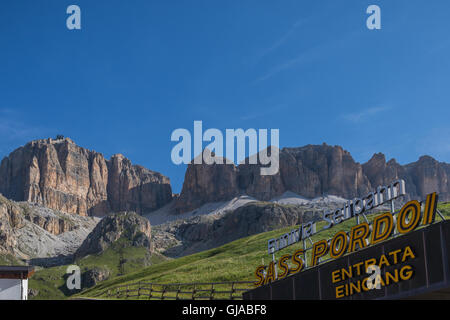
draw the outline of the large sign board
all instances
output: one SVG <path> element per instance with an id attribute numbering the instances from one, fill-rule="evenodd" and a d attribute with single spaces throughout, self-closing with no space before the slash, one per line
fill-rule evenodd
<path id="1" fill-rule="evenodd" d="M 446 220 L 420 229 L 332 261 L 295 274 L 244 293 L 243 297 L 247 300 L 256 300 L 279 299 L 287 300 L 298 299 L 351 299 L 395 299 L 424 296 L 428 293 L 450 288 L 450 221 Z M 370 288 L 368 284 L 373 276 L 366 273 L 364 269 L 370 263 L 380 266 L 381 272 L 379 276 L 380 289 Z"/>
<path id="2" fill-rule="evenodd" d="M 318 231 L 314 222 L 302 225 L 277 239 L 269 239 L 268 244 L 268 253 L 273 255 L 273 260 L 267 265 L 258 266 L 255 272 L 256 286 L 274 288 L 287 281 L 284 279 L 304 278 L 313 272 L 317 272 L 317 265 L 321 269 L 334 265 L 335 269 L 330 271 L 330 277 L 319 278 L 320 288 L 324 293 L 328 290 L 323 279 L 332 279 L 328 287 L 333 289 L 333 298 L 340 299 L 362 294 L 373 289 L 380 289 L 402 282 L 409 281 L 418 276 L 413 267 L 423 254 L 422 249 L 419 245 L 407 244 L 386 251 L 385 243 L 396 240 L 389 240 L 394 234 L 404 240 L 404 236 L 408 235 L 420 226 L 428 226 L 434 222 L 437 210 L 438 195 L 434 193 L 429 194 L 423 202 L 415 200 L 407 202 L 397 213 L 393 210 L 379 214 L 370 223 L 364 213 L 393 200 L 405 194 L 405 184 L 403 180 L 396 180 L 388 186 L 381 186 L 375 191 L 362 198 L 355 198 L 336 210 L 324 212 L 323 217 L 325 223 L 323 229 L 328 229 L 349 219 L 362 215 L 366 219 L 362 223 L 358 223 L 346 231 L 338 231 L 329 239 L 320 239 L 313 242 L 310 237 Z M 303 248 L 275 259 L 275 252 L 303 240 Z M 305 280 L 305 291 L 314 291 L 313 284 Z M 326 255 L 328 262 L 323 268 L 318 265 Z M 306 239 L 312 244 L 308 249 L 305 245 Z M 378 253 L 375 248 L 385 248 Z"/>

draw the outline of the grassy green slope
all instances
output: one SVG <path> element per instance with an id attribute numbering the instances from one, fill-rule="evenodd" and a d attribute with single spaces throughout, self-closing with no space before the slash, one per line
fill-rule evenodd
<path id="1" fill-rule="evenodd" d="M 38 290 L 38 295 L 35 297 L 31 297 L 31 299 L 65 299 L 77 292 L 69 291 L 66 287 L 66 281 L 67 277 L 66 272 L 68 265 L 37 270 L 29 281 L 29 288 Z M 119 264 L 120 254 L 118 250 L 114 248 L 110 248 L 101 254 L 97 255 L 90 255 L 73 263 L 80 267 L 81 273 L 95 267 L 109 270 L 111 279 L 117 277 L 119 273 Z M 156 264 L 168 259 L 163 256 L 155 253 L 151 256 L 147 256 L 147 248 L 128 247 L 123 250 L 123 257 L 126 261 L 123 267 L 124 274 L 132 273 L 145 267 L 151 264 Z"/>
<path id="2" fill-rule="evenodd" d="M 254 280 L 254 271 L 257 266 L 265 262 L 266 264 L 272 259 L 267 253 L 267 240 L 281 235 L 291 230 L 292 226 L 285 228 L 263 233 L 240 239 L 217 248 L 158 264 L 124 276 L 114 278 L 103 282 L 96 286 L 81 293 L 76 296 L 87 297 L 102 296 L 105 291 L 119 285 L 124 285 L 142 281 L 157 283 L 179 283 Z M 326 231 L 321 232 L 313 237 L 313 241 L 332 237 L 337 231 L 347 230 L 356 223 L 354 218 Z M 298 243 L 276 253 L 276 258 L 287 253 L 291 253 L 302 246 Z M 439 210 L 450 220 L 450 203 L 439 203 Z M 324 222 L 319 222 L 316 230 L 322 229 Z M 377 215 L 373 215 L 368 217 L 370 221 Z"/>
<path id="3" fill-rule="evenodd" d="M 0 254 L 0 265 L 6 266 L 19 265 L 26 265 L 26 263 L 10 254 Z"/>

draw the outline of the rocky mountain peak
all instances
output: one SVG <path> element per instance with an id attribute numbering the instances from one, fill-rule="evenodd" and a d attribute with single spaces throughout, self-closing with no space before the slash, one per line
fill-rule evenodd
<path id="1" fill-rule="evenodd" d="M 379 153 L 375 153 L 372 157 L 368 162 L 369 163 L 386 163 L 386 158 L 384 154 L 380 152 Z"/>
<path id="2" fill-rule="evenodd" d="M 375 153 L 370 160 L 363 164 L 356 162 L 348 151 L 339 146 L 331 146 L 324 143 L 320 145 L 310 145 L 294 148 L 283 148 L 279 155 L 279 171 L 276 175 L 266 176 L 260 175 L 260 165 L 252 165 L 247 162 L 238 166 L 190 165 L 187 170 L 180 197 L 176 200 L 177 212 L 191 211 L 207 202 L 230 200 L 238 194 L 245 194 L 260 200 L 269 200 L 281 195 L 285 192 L 290 191 L 308 198 L 314 198 L 325 194 L 339 196 L 347 199 L 363 195 L 380 185 L 386 185 L 400 178 L 405 180 L 408 195 L 407 199 L 418 199 L 423 200 L 427 193 L 439 191 L 441 200 L 450 200 L 450 164 L 441 163 L 429 156 L 423 156 L 416 162 L 401 166 L 394 158 L 388 161 L 383 153 Z"/>
<path id="3" fill-rule="evenodd" d="M 154 210 L 171 201 L 172 195 L 169 178 L 140 166 L 133 166 L 131 161 L 120 155 L 116 155 L 107 161 L 102 154 L 78 146 L 69 138 L 54 139 L 50 138 L 33 141 L 15 150 L 8 156 L 3 159 L 0 165 L 0 192 L 8 198 L 18 201 L 27 201 L 65 212 L 82 215 L 104 215 L 111 211 L 130 210 L 141 212 Z"/>
<path id="4" fill-rule="evenodd" d="M 419 164 L 427 164 L 434 165 L 440 163 L 437 160 L 430 156 L 426 155 L 421 155 L 416 163 Z"/>
<path id="5" fill-rule="evenodd" d="M 279 170 L 277 174 L 264 176 L 260 174 L 260 164 L 249 164 L 249 160 L 239 166 L 229 165 L 189 165 L 186 174 L 180 197 L 176 201 L 178 212 L 187 211 L 194 209 L 207 202 L 230 200 L 238 194 L 246 194 L 261 200 L 268 200 L 281 195 L 287 190 L 311 198 L 327 193 L 350 197 L 355 194 L 363 193 L 369 190 L 370 183 L 367 178 L 362 172 L 362 166 L 353 160 L 349 152 L 345 151 L 341 146 L 309 145 L 298 148 L 283 148 L 279 153 Z"/>
<path id="6" fill-rule="evenodd" d="M 184 192 L 181 192 L 180 196 L 176 198 L 175 209 L 178 212 L 185 212 L 197 208 L 203 204 L 209 202 L 216 202 L 230 199 L 237 195 L 239 191 L 236 177 L 237 169 L 233 163 L 227 164 L 226 159 L 222 158 L 223 164 L 207 164 L 204 162 L 196 165 L 194 159 L 188 166 L 185 175 L 185 179 L 183 185 Z M 211 151 L 205 148 L 202 154 L 207 157 L 211 157 Z"/>
<path id="7" fill-rule="evenodd" d="M 120 239 L 122 239 L 124 245 L 140 247 L 145 247 L 152 251 L 151 238 L 151 226 L 149 220 L 133 212 L 120 212 L 108 216 L 102 219 L 84 241 L 76 252 L 75 254 L 75 258 L 80 258 L 90 254 L 97 254 L 103 252 Z"/>

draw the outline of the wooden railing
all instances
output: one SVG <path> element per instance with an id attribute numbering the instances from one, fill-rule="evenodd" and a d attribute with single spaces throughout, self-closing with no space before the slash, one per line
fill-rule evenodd
<path id="1" fill-rule="evenodd" d="M 123 299 L 142 299 L 167 300 L 241 300 L 243 292 L 254 288 L 254 282 L 250 281 L 235 281 L 233 282 L 194 283 L 159 284 L 148 282 L 141 282 L 119 286 L 109 289 L 100 293 L 96 297 Z"/>

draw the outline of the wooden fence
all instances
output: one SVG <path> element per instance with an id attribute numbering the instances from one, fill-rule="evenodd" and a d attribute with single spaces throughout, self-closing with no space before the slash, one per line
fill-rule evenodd
<path id="1" fill-rule="evenodd" d="M 101 297 L 121 299 L 167 300 L 241 300 L 243 292 L 254 288 L 254 282 L 250 281 L 236 281 L 232 282 L 197 283 L 158 284 L 147 282 L 140 282 L 126 285 L 118 286 L 100 293 L 97 297 Z"/>

